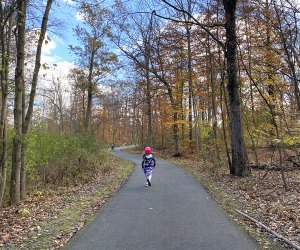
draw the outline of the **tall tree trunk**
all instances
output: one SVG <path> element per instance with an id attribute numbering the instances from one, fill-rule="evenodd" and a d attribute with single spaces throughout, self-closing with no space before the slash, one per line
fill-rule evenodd
<path id="1" fill-rule="evenodd" d="M 116 142 L 116 121 L 117 123 L 116 118 L 117 120 L 116 109 L 117 109 L 115 103 L 115 90 L 114 92 L 113 87 L 111 87 L 112 95 L 111 93 L 112 99 L 112 143 L 115 144 Z"/>
<path id="2" fill-rule="evenodd" d="M 81 125 L 82 126 L 84 127 L 85 125 L 86 109 L 86 102 L 85 98 L 86 98 L 85 88 L 82 92 L 82 115 L 80 123 L 80 130 L 82 129 Z"/>
<path id="3" fill-rule="evenodd" d="M 1 49 L 2 53 L 1 58 L 2 69 L 1 74 L 1 103 L 0 126 L 0 137 L 1 141 L 0 164 L 0 209 L 3 205 L 4 193 L 5 192 L 7 175 L 7 103 L 8 89 L 9 63 L 11 42 L 12 24 L 12 19 L 10 16 L 8 19 L 8 26 L 6 30 L 4 22 L 6 15 L 10 15 L 12 13 L 6 13 L 6 12 L 2 5 L 2 1 L 1 0 L 0 13 L 0 18 L 1 22 L 0 27 L 0 35 Z M 15 4 L 11 2 L 12 6 Z"/>
<path id="4" fill-rule="evenodd" d="M 230 150 L 228 144 L 226 131 L 225 114 L 223 103 L 223 99 L 225 105 L 227 117 L 231 118 L 230 117 L 228 105 L 226 87 L 225 88 L 226 63 L 225 59 L 223 57 L 222 53 L 222 49 L 220 45 L 218 45 L 218 62 L 220 69 L 220 78 L 221 76 L 220 83 L 220 107 L 222 122 L 222 131 L 225 148 L 226 151 L 227 161 L 229 169 L 231 169 L 231 163 Z M 217 8 L 217 20 L 219 23 L 219 8 Z M 219 36 L 219 29 L 217 29 L 217 36 Z"/>
<path id="5" fill-rule="evenodd" d="M 25 43 L 25 31 L 26 13 L 27 1 L 21 0 L 17 0 L 17 14 L 18 12 L 17 21 L 17 25 L 18 29 L 17 34 L 17 41 L 16 45 L 17 51 L 17 58 L 15 76 L 15 88 L 14 111 L 14 130 L 15 134 L 13 140 L 12 166 L 11 180 L 10 199 L 10 203 L 13 205 L 20 203 L 20 183 L 21 161 L 21 153 L 22 131 L 22 92 L 24 88 L 24 63 L 25 55 L 24 51 Z"/>
<path id="6" fill-rule="evenodd" d="M 133 105 L 132 125 L 131 134 L 133 135 L 131 135 L 133 139 L 134 144 L 135 146 L 138 142 L 138 134 L 134 132 L 136 131 L 140 131 L 138 130 L 137 121 L 137 93 L 136 89 L 135 89 Z"/>
<path id="7" fill-rule="evenodd" d="M 1 70 L 2 68 L 1 75 L 1 103 L 0 126 L 1 145 L 0 166 L 0 208 L 2 207 L 5 188 L 6 178 L 7 172 L 7 165 L 6 156 L 7 152 L 6 139 L 6 121 L 5 117 L 6 111 L 7 87 L 6 89 L 7 84 L 7 80 L 5 76 L 6 71 L 8 71 L 8 68 L 6 66 L 6 59 L 5 61 L 6 56 L 5 39 L 4 13 L 4 10 L 2 4 L 2 0 L 0 2 L 0 33 L 1 53 Z"/>
<path id="8" fill-rule="evenodd" d="M 146 94 L 147 112 L 147 118 L 148 122 L 147 133 L 147 145 L 152 145 L 153 141 L 153 137 L 152 118 L 152 107 L 151 88 L 150 74 L 149 70 L 150 64 L 149 62 L 150 60 L 148 56 L 146 56 L 146 70 L 145 68 L 146 74 Z"/>
<path id="9" fill-rule="evenodd" d="M 179 130 L 178 121 L 179 117 L 178 113 L 178 109 L 177 105 L 173 105 L 173 135 L 175 146 L 175 152 L 173 156 L 176 157 L 180 156 L 181 154 L 180 150 L 179 137 Z"/>
<path id="10" fill-rule="evenodd" d="M 272 46 L 271 39 L 271 32 L 270 21 L 271 23 L 270 16 L 270 9 L 269 2 L 270 1 L 266 0 L 265 12 L 266 22 L 266 50 L 267 48 L 266 55 L 267 75 L 267 79 L 266 81 L 268 85 L 268 90 L 267 90 L 269 97 L 269 102 L 272 107 L 273 111 L 275 108 L 275 98 L 274 87 L 274 83 L 272 79 L 272 70 L 270 65 L 272 65 L 272 55 L 271 50 Z M 270 122 L 271 127 L 269 130 L 270 136 L 274 136 L 275 134 L 275 125 L 271 117 Z"/>
<path id="11" fill-rule="evenodd" d="M 31 84 L 31 88 L 28 106 L 28 108 L 25 116 L 25 92 L 23 100 L 24 98 L 23 110 L 24 114 L 23 116 L 24 121 L 22 125 L 22 132 L 21 155 L 21 177 L 20 179 L 21 183 L 20 188 L 21 188 L 20 192 L 20 196 L 21 200 L 25 199 L 26 195 L 26 160 L 25 156 L 26 148 L 26 143 L 25 139 L 29 129 L 32 118 L 34 102 L 35 98 L 39 72 L 41 64 L 41 60 L 42 46 L 44 41 L 47 28 L 48 19 L 52 4 L 54 0 L 48 0 L 46 6 L 41 26 L 41 30 L 38 41 L 35 61 L 35 65 L 33 73 L 33 78 Z M 25 91 L 24 86 L 23 87 L 23 91 Z"/>
<path id="12" fill-rule="evenodd" d="M 166 110 L 164 109 L 160 109 L 159 111 L 160 115 L 160 119 L 161 135 L 161 148 L 164 149 L 165 147 L 165 124 L 164 126 L 165 116 Z M 158 107 L 162 107 L 161 100 L 161 98 L 159 98 L 158 101 Z"/>
<path id="13" fill-rule="evenodd" d="M 26 142 L 26 133 L 25 135 L 23 130 L 22 132 L 21 151 L 21 162 L 20 181 L 20 200 L 24 200 L 26 196 L 26 173 L 25 160 Z M 22 99 L 22 129 L 24 129 L 25 119 L 25 108 L 26 110 L 25 103 L 25 87 L 23 84 Z"/>
<path id="14" fill-rule="evenodd" d="M 193 81 L 192 76 L 193 78 L 192 58 L 191 39 L 191 26 L 188 22 L 192 19 L 189 15 L 184 14 L 185 19 L 187 22 L 185 26 L 186 31 L 187 51 L 187 57 L 188 77 L 188 114 L 189 134 L 188 132 L 189 138 L 189 145 L 190 149 L 192 148 L 193 134 L 193 108 L 192 104 L 193 86 Z M 188 6 L 188 11 L 190 14 L 191 10 L 191 6 L 192 2 L 190 0 L 187 2 Z"/>
<path id="15" fill-rule="evenodd" d="M 144 71 L 145 69 L 146 83 L 146 94 L 147 112 L 146 110 L 147 116 L 147 124 L 148 122 L 147 131 L 147 138 L 146 142 L 148 146 L 152 145 L 153 141 L 153 130 L 152 109 L 152 103 L 151 90 L 150 69 L 150 64 L 151 64 L 150 60 L 151 48 L 151 44 L 150 46 L 153 24 L 153 15 L 151 15 L 151 17 L 149 21 L 149 25 L 147 30 L 143 39 L 144 41 L 144 47 L 145 51 L 144 55 L 145 65 Z"/>
<path id="16" fill-rule="evenodd" d="M 35 98 L 39 72 L 41 64 L 41 57 L 43 42 L 44 41 L 47 28 L 48 20 L 52 4 L 54 0 L 48 0 L 46 6 L 41 26 L 41 30 L 38 41 L 36 54 L 35 63 L 35 67 L 33 73 L 33 78 L 31 84 L 31 88 L 28 106 L 23 127 L 23 133 L 27 134 L 32 118 L 33 110 Z"/>
<path id="17" fill-rule="evenodd" d="M 209 65 L 209 69 L 210 73 L 208 77 L 210 80 L 211 87 L 212 93 L 211 95 L 212 109 L 213 120 L 212 125 L 214 138 L 214 142 L 216 151 L 217 160 L 217 164 L 220 166 L 221 159 L 220 158 L 220 150 L 218 144 L 217 122 L 218 117 L 217 119 L 216 100 L 216 89 L 214 75 L 214 71 L 212 61 L 212 56 L 210 44 L 208 39 L 208 49 Z"/>
<path id="18" fill-rule="evenodd" d="M 225 11 L 226 25 L 225 23 L 226 35 L 226 56 L 227 62 L 228 84 L 228 88 L 230 103 L 230 113 L 231 137 L 232 159 L 232 166 L 230 170 L 230 173 L 237 176 L 241 176 L 245 177 L 249 174 L 249 170 L 246 166 L 246 155 L 244 138 L 243 133 L 241 120 L 240 99 L 239 86 L 237 78 L 237 50 L 236 27 L 236 10 L 237 0 L 224 0 L 223 2 Z"/>
<path id="19" fill-rule="evenodd" d="M 229 168 L 230 170 L 232 165 L 230 156 L 230 152 L 227 141 L 227 138 L 225 124 L 225 117 L 223 105 L 223 95 L 224 89 L 221 85 L 220 92 L 220 105 L 222 121 L 222 128 L 223 136 L 226 152 L 227 160 Z M 223 73 L 221 73 L 221 84 L 224 85 L 224 76 L 225 72 Z M 225 94 L 227 93 L 224 93 L 224 99 L 226 99 Z"/>
<path id="20" fill-rule="evenodd" d="M 193 107 L 192 106 L 193 84 L 192 75 L 193 77 L 192 71 L 193 73 L 192 64 L 192 60 L 191 41 L 191 37 L 190 26 L 189 24 L 186 28 L 187 36 L 188 54 L 188 87 L 189 91 L 188 98 L 188 114 L 189 132 L 189 147 L 192 148 L 193 134 L 193 120 L 192 111 Z"/>
<path id="21" fill-rule="evenodd" d="M 195 137 L 197 158 L 201 157 L 200 156 L 200 151 L 202 148 L 201 140 L 200 125 L 199 112 L 197 111 L 198 109 L 196 105 L 195 97 L 192 90 L 192 96 L 193 112 L 195 120 L 195 125 L 194 129 Z"/>
<path id="22" fill-rule="evenodd" d="M 87 87 L 88 92 L 87 105 L 85 121 L 85 127 L 86 131 L 89 131 L 90 129 L 91 124 L 92 106 L 92 100 L 94 87 L 93 86 L 92 80 L 94 64 L 94 55 L 95 57 L 94 49 L 92 49 L 92 51 L 89 68 L 88 83 L 88 89 Z"/>

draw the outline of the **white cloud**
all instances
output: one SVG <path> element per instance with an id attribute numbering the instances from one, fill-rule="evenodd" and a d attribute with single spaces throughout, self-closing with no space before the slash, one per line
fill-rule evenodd
<path id="1" fill-rule="evenodd" d="M 49 55 L 43 54 L 41 60 L 42 65 L 43 63 L 52 64 L 57 64 L 57 63 L 62 61 L 64 59 L 58 55 L 48 54 Z"/>
<path id="2" fill-rule="evenodd" d="M 41 67 L 39 75 L 39 81 L 37 93 L 38 95 L 37 99 L 38 103 L 43 103 L 44 101 L 43 96 L 47 93 L 49 94 L 54 89 L 55 85 L 59 84 L 62 92 L 63 98 L 64 106 L 67 107 L 70 105 L 70 98 L 72 87 L 72 83 L 70 79 L 68 77 L 70 70 L 76 66 L 72 63 L 65 61 L 61 61 L 54 64 L 48 64 L 46 68 L 45 67 Z"/>
<path id="3" fill-rule="evenodd" d="M 41 63 L 54 64 L 58 64 L 56 63 L 64 61 L 66 60 L 65 58 L 66 56 L 67 46 L 63 40 L 59 37 L 55 36 L 51 37 L 51 41 L 50 39 L 47 35 L 48 39 L 44 41 L 44 43 L 42 49 L 42 54 Z"/>
<path id="4" fill-rule="evenodd" d="M 52 49 L 53 51 L 57 46 L 55 41 L 51 40 L 52 41 L 48 40 L 44 40 L 43 46 L 42 49 L 42 53 L 45 54 L 50 54 L 52 53 Z"/>
<path id="5" fill-rule="evenodd" d="M 75 1 L 73 0 L 64 0 L 62 1 L 68 4 L 73 5 L 75 4 Z"/>
<path id="6" fill-rule="evenodd" d="M 81 21 L 81 23 L 84 19 L 84 14 L 83 14 L 79 12 L 78 11 L 75 15 L 75 17 L 77 21 Z"/>
<path id="7" fill-rule="evenodd" d="M 45 37 L 48 39 L 45 39 L 43 44 L 42 51 L 41 63 L 44 64 L 44 63 L 51 64 L 59 62 L 57 61 L 62 61 L 62 58 L 58 55 L 54 54 L 54 50 L 57 48 L 57 44 L 54 40 L 49 38 L 48 34 L 47 33 Z"/>
<path id="8" fill-rule="evenodd" d="M 67 61 L 63 61 L 58 63 L 57 64 L 56 74 L 58 72 L 60 72 L 61 75 L 67 76 L 68 73 L 69 75 L 70 69 L 71 69 L 75 67 L 75 64 L 73 63 L 71 63 Z"/>
<path id="9" fill-rule="evenodd" d="M 41 67 L 40 75 L 42 79 L 48 81 L 53 79 L 53 77 L 62 79 L 63 81 L 67 80 L 67 77 L 71 69 L 75 67 L 75 64 L 71 63 L 67 61 L 62 61 L 55 63 L 51 64 L 47 64 L 45 67 Z"/>

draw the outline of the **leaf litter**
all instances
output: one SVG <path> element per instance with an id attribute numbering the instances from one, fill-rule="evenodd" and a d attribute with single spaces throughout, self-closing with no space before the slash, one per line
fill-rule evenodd
<path id="1" fill-rule="evenodd" d="M 132 165 L 122 163 L 122 166 L 127 166 L 123 168 L 118 165 L 114 166 L 111 171 L 104 174 L 100 173 L 90 182 L 70 188 L 60 187 L 50 191 L 44 192 L 38 191 L 28 196 L 25 201 L 17 206 L 12 206 L 0 209 L 0 249 L 42 249 L 40 248 L 55 249 L 60 248 L 82 228 L 90 217 L 106 202 L 115 191 L 117 191 L 127 178 L 132 169 Z M 63 224 L 67 224 L 67 228 L 63 227 L 61 231 L 57 232 Z M 78 209 L 77 213 L 81 213 L 77 217 L 72 214 Z M 68 213 L 65 211 L 73 211 Z"/>

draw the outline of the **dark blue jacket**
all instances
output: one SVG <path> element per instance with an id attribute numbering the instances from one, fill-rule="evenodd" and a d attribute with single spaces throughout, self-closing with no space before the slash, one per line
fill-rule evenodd
<path id="1" fill-rule="evenodd" d="M 152 154 L 147 155 L 145 154 L 143 155 L 142 168 L 143 170 L 150 169 L 152 170 L 155 166 L 156 164 L 156 162 Z"/>

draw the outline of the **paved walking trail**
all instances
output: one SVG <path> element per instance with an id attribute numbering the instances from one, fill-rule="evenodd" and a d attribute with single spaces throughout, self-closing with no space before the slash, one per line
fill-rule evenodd
<path id="1" fill-rule="evenodd" d="M 79 232 L 64 249 L 93 250 L 162 250 L 251 250 L 258 249 L 257 245 L 224 214 L 199 183 L 182 169 L 175 165 L 162 160 L 157 160 L 157 166 L 154 173 L 151 187 L 144 187 L 144 178 L 141 169 L 141 156 L 126 154 L 116 148 L 115 155 L 136 162 L 136 168 L 127 182 L 117 193 L 101 210 L 95 217 L 95 219 Z"/>

